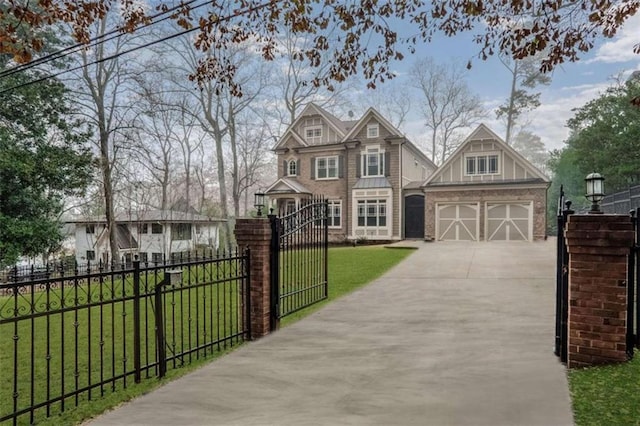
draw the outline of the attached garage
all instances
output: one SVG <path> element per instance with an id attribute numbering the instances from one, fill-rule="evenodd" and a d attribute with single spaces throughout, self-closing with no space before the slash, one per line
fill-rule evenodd
<path id="1" fill-rule="evenodd" d="M 437 239 L 441 241 L 477 241 L 479 233 L 479 207 L 477 203 L 469 204 L 456 204 L 444 203 L 442 204 L 437 204 L 436 209 Z"/>
<path id="2" fill-rule="evenodd" d="M 485 237 L 487 241 L 532 241 L 532 217 L 533 213 L 532 202 L 526 202 L 524 203 L 486 203 L 486 233 Z"/>
<path id="3" fill-rule="evenodd" d="M 456 150 L 422 186 L 425 196 L 425 238 L 440 241 L 532 241 L 545 239 L 546 233 L 546 193 L 550 183 L 548 178 L 486 126 L 480 125 Z"/>

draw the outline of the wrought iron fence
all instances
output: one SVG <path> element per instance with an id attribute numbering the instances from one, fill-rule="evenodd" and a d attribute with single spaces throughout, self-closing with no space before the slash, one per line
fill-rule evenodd
<path id="1" fill-rule="evenodd" d="M 328 286 L 327 272 L 328 266 L 328 202 L 320 197 L 302 201 L 299 210 L 280 216 L 270 215 L 272 231 L 271 250 L 271 328 L 275 330 L 280 319 L 327 298 Z"/>
<path id="2" fill-rule="evenodd" d="M 90 264 L 83 270 L 77 269 L 69 275 L 64 268 L 34 279 L 0 283 L 0 422 L 33 424 L 37 419 L 50 416 L 82 401 L 99 398 L 147 378 L 162 377 L 168 368 L 175 368 L 241 343 L 250 336 L 249 252 L 215 254 L 205 257 L 188 257 L 158 264 L 135 262 L 117 265 Z"/>

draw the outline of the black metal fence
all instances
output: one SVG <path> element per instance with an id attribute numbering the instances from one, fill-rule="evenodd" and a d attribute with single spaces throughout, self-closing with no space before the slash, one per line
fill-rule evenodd
<path id="1" fill-rule="evenodd" d="M 601 210 L 606 213 L 625 214 L 629 214 L 630 211 L 635 209 L 640 208 L 640 185 L 636 186 L 630 187 L 628 189 L 612 194 L 606 195 L 601 202 Z"/>
<path id="2" fill-rule="evenodd" d="M 561 362 L 566 363 L 568 356 L 568 317 L 569 303 L 568 299 L 569 285 L 569 256 L 566 245 L 564 235 L 565 226 L 567 222 L 568 216 L 575 212 L 571 209 L 571 201 L 565 199 L 565 194 L 561 185 L 557 211 L 557 255 L 556 278 L 556 312 L 555 337 L 554 354 L 560 358 Z"/>
<path id="3" fill-rule="evenodd" d="M 272 229 L 271 252 L 271 310 L 272 314 L 271 329 L 277 328 L 279 320 L 284 317 L 327 298 L 328 294 L 328 281 L 327 277 L 328 261 L 328 202 L 320 198 L 313 198 L 302 202 L 298 210 L 281 216 L 270 215 Z"/>
<path id="4" fill-rule="evenodd" d="M 90 265 L 83 271 L 68 275 L 64 269 L 33 279 L 0 283 L 0 422 L 30 424 L 88 400 L 99 398 L 147 378 L 162 377 L 169 368 L 175 368 L 241 343 L 250 336 L 249 253 L 247 249 L 244 253 L 226 253 L 203 257 L 187 257 L 160 264 L 151 264 L 135 261 L 130 265 Z"/>

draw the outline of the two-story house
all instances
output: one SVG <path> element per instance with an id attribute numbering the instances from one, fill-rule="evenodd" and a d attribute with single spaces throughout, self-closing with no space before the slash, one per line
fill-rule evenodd
<path id="1" fill-rule="evenodd" d="M 138 255 L 142 262 L 161 262 L 164 258 L 169 259 L 172 253 L 191 251 L 201 246 L 217 248 L 219 243 L 219 227 L 224 220 L 206 217 L 198 214 L 172 210 L 148 210 L 144 211 L 116 214 L 116 242 L 119 252 L 120 262 L 123 258 L 127 263 L 132 260 L 134 255 Z M 110 249 L 105 217 L 88 217 L 75 220 L 71 222 L 75 227 L 75 244 L 76 260 L 81 264 L 91 261 L 92 262 L 109 260 Z"/>
<path id="2" fill-rule="evenodd" d="M 373 108 L 369 109 L 359 120 L 342 121 L 317 105 L 309 104 L 285 132 L 274 148 L 278 158 L 278 179 L 265 191 L 278 211 L 293 210 L 305 199 L 314 194 L 323 194 L 329 201 L 329 236 L 332 241 L 367 239 L 372 240 L 399 240 L 407 237 L 424 238 L 424 194 L 421 188 L 422 184 L 437 168 L 415 145 Z"/>

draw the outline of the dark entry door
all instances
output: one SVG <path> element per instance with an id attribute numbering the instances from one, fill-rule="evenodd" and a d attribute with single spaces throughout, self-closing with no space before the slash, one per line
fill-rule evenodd
<path id="1" fill-rule="evenodd" d="M 413 195 L 405 197 L 405 238 L 413 238 L 424 239 L 424 224 L 425 220 L 424 205 L 425 201 L 423 195 Z"/>

